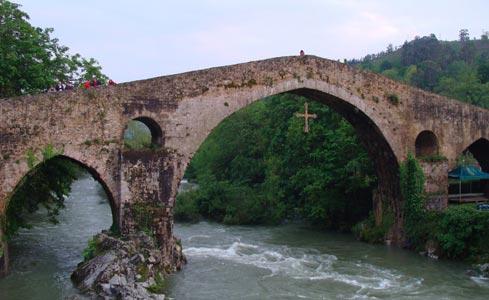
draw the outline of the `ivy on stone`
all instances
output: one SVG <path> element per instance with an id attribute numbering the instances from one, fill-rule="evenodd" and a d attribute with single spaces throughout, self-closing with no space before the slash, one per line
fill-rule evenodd
<path id="1" fill-rule="evenodd" d="M 425 225 L 422 221 L 424 217 L 424 201 L 425 203 L 424 186 L 425 178 L 422 170 L 418 162 L 412 153 L 408 153 L 407 159 L 400 165 L 400 186 L 402 195 L 404 199 L 404 227 L 406 236 L 413 246 L 418 246 L 421 242 L 423 226 Z"/>

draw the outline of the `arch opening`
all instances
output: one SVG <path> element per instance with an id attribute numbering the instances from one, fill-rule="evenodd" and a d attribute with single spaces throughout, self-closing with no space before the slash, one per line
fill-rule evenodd
<path id="1" fill-rule="evenodd" d="M 465 202 L 473 202 L 477 201 L 481 202 L 489 200 L 489 180 L 476 180 L 468 182 L 460 182 L 456 180 L 451 180 L 449 186 L 449 194 L 451 195 L 450 200 L 454 202 L 459 202 L 463 200 Z M 489 173 L 489 140 L 482 138 L 480 138 L 467 147 L 457 158 L 457 162 L 456 163 L 457 167 L 471 167 L 482 170 L 484 172 Z"/>
<path id="2" fill-rule="evenodd" d="M 9 271 L 9 280 L 0 280 L 0 290 L 6 293 L 6 297 L 19 295 L 23 298 L 33 295 L 39 295 L 43 298 L 61 298 L 71 291 L 72 283 L 69 275 L 76 267 L 79 262 L 90 255 L 87 246 L 94 235 L 109 228 L 113 232 L 117 232 L 117 211 L 113 197 L 107 185 L 95 169 L 73 158 L 63 155 L 50 155 L 43 153 L 44 160 L 35 165 L 18 183 L 6 202 L 4 223 L 3 264 L 4 272 Z M 43 287 L 39 287 L 31 282 L 43 282 Z M 61 286 L 55 289 L 47 289 L 54 286 Z M 19 285 L 22 289 L 18 290 Z"/>
<path id="3" fill-rule="evenodd" d="M 62 155 L 55 155 L 55 156 L 45 159 L 32 168 L 18 183 L 7 200 L 5 207 L 6 221 L 5 228 L 5 232 L 8 237 L 15 234 L 15 231 L 21 227 L 29 227 L 27 218 L 41 208 L 45 210 L 48 218 L 54 223 L 58 222 L 56 218 L 59 213 L 64 207 L 65 199 L 71 191 L 71 186 L 75 181 L 88 177 L 93 179 L 100 188 L 100 196 L 106 199 L 110 207 L 112 224 L 110 226 L 112 230 L 118 230 L 118 212 L 115 200 L 108 186 L 104 181 L 96 170 L 77 160 L 68 156 Z"/>
<path id="4" fill-rule="evenodd" d="M 486 172 L 489 172 L 489 140 L 488 140 L 484 138 L 480 138 L 469 146 L 464 152 L 470 152 L 477 161 L 482 170 Z"/>
<path id="5" fill-rule="evenodd" d="M 438 140 L 435 134 L 432 131 L 426 130 L 419 133 L 415 141 L 415 149 L 416 157 L 420 158 L 421 157 L 425 157 L 437 155 L 439 154 L 439 147 Z"/>
<path id="6" fill-rule="evenodd" d="M 363 145 L 375 168 L 374 172 L 377 178 L 377 188 L 372 191 L 372 198 L 375 198 L 372 209 L 376 217 L 382 218 L 382 210 L 389 206 L 394 215 L 394 220 L 399 220 L 401 212 L 399 185 L 398 164 L 397 159 L 389 143 L 384 136 L 373 120 L 360 110 L 350 103 L 333 95 L 318 90 L 308 89 L 299 89 L 283 93 L 271 97 L 273 97 L 291 94 L 304 97 L 314 103 L 319 103 L 325 105 L 345 119 L 353 128 L 360 143 Z M 243 168 L 250 164 L 246 161 L 237 159 L 231 156 L 224 156 L 225 161 L 221 164 L 235 164 Z M 314 127 L 318 125 L 317 120 L 313 120 L 311 126 L 313 136 L 314 133 Z M 191 163 L 187 170 L 186 175 L 195 171 Z M 303 162 L 314 166 L 315 162 L 312 158 Z M 294 113 L 298 112 L 296 107 L 291 113 L 290 118 L 294 119 Z M 206 135 L 205 140 L 215 133 L 217 127 L 208 135 Z M 225 124 L 229 118 L 221 119 L 220 125 Z M 229 130 L 228 135 L 236 135 L 236 132 Z M 263 178 L 262 173 L 252 178 Z M 198 152 L 202 150 L 203 143 L 201 144 Z M 212 151 L 212 149 L 203 149 L 205 151 Z M 223 190 L 216 194 L 222 195 Z M 308 180 L 307 176 L 302 180 Z M 235 112 L 230 116 L 234 116 Z M 326 147 L 328 145 L 320 145 Z M 241 194 L 248 194 L 244 192 Z"/>
<path id="7" fill-rule="evenodd" d="M 124 143 L 127 148 L 132 149 L 136 149 L 155 148 L 163 146 L 163 133 L 160 126 L 156 121 L 151 118 L 147 117 L 139 117 L 130 121 L 126 127 L 124 134 Z"/>

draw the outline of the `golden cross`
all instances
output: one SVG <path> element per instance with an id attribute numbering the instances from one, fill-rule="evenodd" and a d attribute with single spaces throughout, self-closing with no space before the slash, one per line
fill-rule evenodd
<path id="1" fill-rule="evenodd" d="M 309 132 L 309 119 L 313 119 L 317 118 L 317 115 L 315 114 L 309 114 L 308 111 L 308 104 L 306 101 L 304 104 L 304 114 L 300 113 L 295 113 L 296 117 L 302 117 L 305 119 L 304 132 L 307 133 Z"/>

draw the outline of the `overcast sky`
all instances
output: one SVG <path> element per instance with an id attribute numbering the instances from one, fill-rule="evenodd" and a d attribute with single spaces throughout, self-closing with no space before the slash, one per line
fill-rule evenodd
<path id="1" fill-rule="evenodd" d="M 30 15 L 32 24 L 42 27 L 53 27 L 60 43 L 69 47 L 72 53 L 79 52 L 83 57 L 95 57 L 103 67 L 104 73 L 118 82 L 135 80 L 216 66 L 232 64 L 278 56 L 295 55 L 303 48 L 307 54 L 312 54 L 332 59 L 357 58 L 384 50 L 390 42 L 395 46 L 415 37 L 434 33 L 439 39 L 450 40 L 458 39 L 458 29 L 467 28 L 472 37 L 479 37 L 484 30 L 489 30 L 488 14 L 489 4 L 487 0 L 444 1 L 344 0 L 186 0 L 171 1 L 87 0 L 82 1 L 42 0 L 12 1 L 22 5 L 22 9 Z"/>

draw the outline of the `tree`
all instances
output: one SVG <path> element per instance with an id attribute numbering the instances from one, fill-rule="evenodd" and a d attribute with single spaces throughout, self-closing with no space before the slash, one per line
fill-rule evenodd
<path id="1" fill-rule="evenodd" d="M 419 37 L 414 40 L 410 42 L 405 42 L 401 50 L 401 60 L 402 64 L 406 66 L 419 63 L 426 60 L 431 60 L 436 61 L 440 56 L 442 48 L 440 41 L 433 35 L 429 36 L 425 36 L 420 38 Z"/>
<path id="2" fill-rule="evenodd" d="M 486 41 L 488 41 L 489 39 L 489 31 L 484 31 L 482 35 L 481 36 L 481 40 Z"/>
<path id="3" fill-rule="evenodd" d="M 460 42 L 465 42 L 470 40 L 469 32 L 468 29 L 461 29 L 459 32 L 459 38 Z"/>
<path id="4" fill-rule="evenodd" d="M 393 67 L 391 62 L 387 60 L 384 60 L 380 65 L 380 70 L 378 71 L 382 72 L 386 70 L 391 69 Z"/>
<path id="5" fill-rule="evenodd" d="M 487 60 L 481 60 L 479 63 L 477 71 L 478 75 L 479 78 L 482 84 L 488 83 L 489 81 L 489 59 L 485 59 Z"/>
<path id="6" fill-rule="evenodd" d="M 439 65 L 435 62 L 430 60 L 426 60 L 419 64 L 416 72 L 411 78 L 411 83 L 421 88 L 432 91 L 436 85 L 441 74 L 441 69 Z"/>
<path id="7" fill-rule="evenodd" d="M 477 50 L 474 41 L 469 40 L 464 42 L 463 41 L 460 53 L 460 58 L 466 62 L 470 64 L 472 64 L 474 61 L 475 55 Z"/>
<path id="8" fill-rule="evenodd" d="M 51 37 L 54 29 L 34 27 L 28 22 L 29 16 L 19 9 L 20 5 L 4 0 L 0 0 L 0 97 L 7 97 L 40 92 L 52 87 L 57 83 L 69 83 L 76 84 L 81 80 L 93 75 L 104 78 L 97 61 L 92 58 L 87 60 L 83 58 L 78 54 L 70 55 L 68 52 L 69 48 L 60 44 L 58 39 Z"/>

